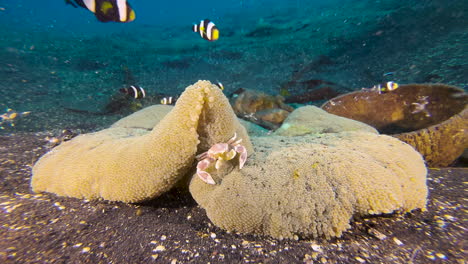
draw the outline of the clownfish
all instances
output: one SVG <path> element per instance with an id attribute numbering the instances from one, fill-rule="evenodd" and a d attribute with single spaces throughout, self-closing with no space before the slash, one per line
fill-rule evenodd
<path id="1" fill-rule="evenodd" d="M 224 86 L 221 82 L 218 82 L 214 85 L 218 86 L 221 90 L 224 90 Z"/>
<path id="2" fill-rule="evenodd" d="M 136 99 L 146 98 L 146 93 L 144 89 L 142 87 L 138 86 L 133 86 L 132 84 L 132 86 L 125 88 L 123 88 L 119 90 L 120 92 L 128 95 Z"/>
<path id="3" fill-rule="evenodd" d="M 198 32 L 202 38 L 207 40 L 210 41 L 214 41 L 218 40 L 219 36 L 219 31 L 215 24 L 211 21 L 208 19 L 203 19 L 205 20 L 201 20 L 199 24 L 194 24 L 192 27 L 193 32 Z"/>
<path id="4" fill-rule="evenodd" d="M 135 12 L 131 7 L 129 3 L 125 0 L 65 0 L 65 4 L 69 4 L 76 8 L 79 6 L 87 9 L 94 13 L 97 19 L 102 22 L 111 22 L 109 21 L 118 22 L 129 22 L 133 21 L 136 17 Z"/>
<path id="5" fill-rule="evenodd" d="M 178 100 L 179 96 L 166 96 L 168 97 L 164 97 L 160 100 L 160 104 L 167 105 L 175 105 L 176 101 Z"/>
<path id="6" fill-rule="evenodd" d="M 392 81 L 387 82 L 382 84 L 375 85 L 372 89 L 377 91 L 380 93 L 378 94 L 387 93 L 396 90 L 399 86 L 398 84 Z"/>

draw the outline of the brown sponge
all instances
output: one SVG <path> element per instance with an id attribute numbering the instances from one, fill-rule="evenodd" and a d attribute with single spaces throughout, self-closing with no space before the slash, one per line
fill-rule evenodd
<path id="1" fill-rule="evenodd" d="M 362 215 L 388 213 L 395 211 L 407 211 L 425 207 L 427 194 L 426 177 L 427 172 L 421 155 L 410 146 L 392 137 L 366 132 L 339 132 L 297 137 L 273 136 L 251 138 L 255 147 L 255 153 L 249 157 L 243 170 L 234 170 L 224 175 L 215 175 L 217 184 L 213 185 L 206 184 L 197 177 L 193 177 L 190 186 L 190 191 L 197 202 L 207 211 L 207 215 L 214 224 L 229 231 L 267 235 L 277 238 L 312 237 L 324 236 L 327 238 L 339 236 L 348 228 L 352 215 Z"/>
<path id="2" fill-rule="evenodd" d="M 391 135 L 411 145 L 423 155 L 429 167 L 443 167 L 450 166 L 468 147 L 468 95 L 464 89 L 440 83 L 434 84 L 426 83 L 424 84 L 410 84 L 400 85 L 398 89 L 388 93 L 381 93 L 367 90 L 357 91 L 339 96 L 325 103 L 322 108 L 328 112 L 333 114 L 363 122 L 376 128 L 380 133 Z"/>
<path id="3" fill-rule="evenodd" d="M 158 117 L 148 119 L 157 125 L 150 131 L 139 121 L 129 121 L 95 133 L 84 134 L 60 145 L 42 157 L 33 167 L 32 188 L 34 192 L 50 192 L 64 196 L 91 199 L 101 198 L 108 200 L 128 202 L 138 202 L 154 198 L 169 190 L 192 168 L 196 165 L 195 158 L 197 154 L 205 151 L 213 144 L 226 141 L 236 133 L 250 154 L 252 149 L 246 130 L 239 123 L 227 99 L 219 88 L 207 81 L 199 81 L 185 90 L 178 100 L 176 106 L 168 113 L 163 109 L 165 116 L 157 123 Z M 135 118 L 140 118 L 142 114 L 135 114 Z"/>

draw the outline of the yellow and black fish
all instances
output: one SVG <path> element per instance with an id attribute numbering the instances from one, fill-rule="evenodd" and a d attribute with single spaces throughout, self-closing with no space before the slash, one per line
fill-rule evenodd
<path id="1" fill-rule="evenodd" d="M 209 41 L 216 41 L 219 37 L 219 31 L 215 24 L 211 21 L 208 19 L 204 19 L 198 24 L 194 24 L 192 28 L 193 32 L 199 32 L 200 36 L 205 39 Z"/>
<path id="2" fill-rule="evenodd" d="M 144 89 L 140 86 L 133 86 L 132 84 L 132 86 L 125 88 L 120 89 L 119 91 L 132 97 L 136 99 L 146 98 L 146 93 Z"/>
<path id="3" fill-rule="evenodd" d="M 222 90 L 224 90 L 224 86 L 221 82 L 217 82 L 216 85 Z"/>
<path id="4" fill-rule="evenodd" d="M 65 0 L 66 3 L 76 7 L 80 6 L 89 10 L 94 13 L 98 20 L 102 22 L 111 22 L 109 21 L 118 22 L 130 22 L 134 20 L 136 16 L 134 11 L 126 0 Z"/>
<path id="5" fill-rule="evenodd" d="M 392 81 L 388 81 L 388 82 L 381 84 L 376 85 L 371 89 L 374 89 L 378 91 L 380 93 L 387 93 L 396 90 L 399 86 L 398 84 Z"/>

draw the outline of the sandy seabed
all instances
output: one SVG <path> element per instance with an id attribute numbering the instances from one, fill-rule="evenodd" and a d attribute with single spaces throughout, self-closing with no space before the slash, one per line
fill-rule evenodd
<path id="1" fill-rule="evenodd" d="M 0 136 L 0 242 L 0 262 L 5 263 L 148 263 L 153 261 L 163 263 L 400 263 L 465 263 L 467 256 L 464 252 L 466 232 L 467 207 L 465 191 L 468 178 L 468 168 L 429 169 L 428 182 L 430 192 L 427 209 L 401 215 L 395 214 L 354 219 L 352 226 L 341 238 L 329 240 L 320 239 L 280 240 L 263 237 L 225 232 L 212 224 L 202 208 L 198 207 L 187 191 L 177 189 L 145 204 L 129 204 L 101 201 L 90 201 L 61 197 L 46 193 L 36 194 L 30 191 L 31 166 L 48 148 L 45 139 L 47 133 L 21 133 Z"/>

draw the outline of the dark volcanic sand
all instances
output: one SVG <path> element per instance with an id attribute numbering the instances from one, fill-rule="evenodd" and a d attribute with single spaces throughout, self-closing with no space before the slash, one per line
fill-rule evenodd
<path id="1" fill-rule="evenodd" d="M 58 197 L 52 194 L 33 194 L 29 186 L 31 166 L 46 150 L 44 138 L 47 134 L 18 134 L 0 137 L 0 263 L 146 263 L 150 262 L 167 263 L 403 263 L 465 263 L 466 239 L 467 235 L 466 192 L 468 169 L 460 168 L 431 169 L 428 176 L 430 194 L 427 211 L 416 211 L 403 215 L 393 215 L 355 219 L 350 229 L 341 238 L 328 241 L 322 239 L 314 240 L 286 240 L 280 241 L 266 237 L 228 233 L 211 224 L 203 209 L 199 208 L 188 192 L 174 191 L 145 204 L 137 205 L 100 201 L 87 201 L 71 198 Z"/>

